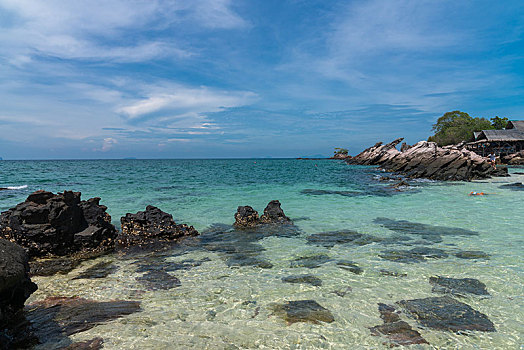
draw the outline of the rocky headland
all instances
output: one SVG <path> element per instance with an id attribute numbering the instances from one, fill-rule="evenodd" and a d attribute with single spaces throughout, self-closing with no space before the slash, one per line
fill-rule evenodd
<path id="1" fill-rule="evenodd" d="M 508 176 L 507 168 L 499 167 L 495 170 L 489 163 L 486 158 L 480 156 L 473 152 L 466 149 L 459 145 L 439 147 L 433 142 L 421 141 L 412 146 L 403 143 L 400 150 L 396 149 L 404 138 L 399 138 L 387 144 L 380 142 L 369 148 L 347 161 L 349 164 L 370 165 L 377 165 L 383 170 L 404 175 L 411 178 L 424 178 L 436 180 L 461 181 L 468 181 L 489 178 L 493 176 Z"/>

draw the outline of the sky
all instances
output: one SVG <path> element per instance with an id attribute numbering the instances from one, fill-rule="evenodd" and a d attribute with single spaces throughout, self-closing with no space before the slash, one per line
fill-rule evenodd
<path id="1" fill-rule="evenodd" d="M 491 1 L 357 0 L 336 1 L 314 0 L 170 0 L 0 0 L 0 158 L 14 159 L 193 158 L 293 157 L 332 154 L 335 147 L 344 147 L 354 154 L 378 141 L 389 141 L 402 136 L 411 144 L 429 137 L 433 123 L 447 111 L 460 110 L 477 117 L 500 116 L 515 120 L 524 119 L 524 0 Z"/>

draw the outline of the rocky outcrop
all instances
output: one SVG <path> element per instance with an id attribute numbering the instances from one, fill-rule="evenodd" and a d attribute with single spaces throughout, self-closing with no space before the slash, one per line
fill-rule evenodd
<path id="1" fill-rule="evenodd" d="M 197 230 L 192 226 L 184 224 L 177 224 L 173 219 L 172 215 L 165 212 L 156 207 L 149 205 L 145 211 L 140 211 L 135 214 L 128 213 L 121 219 L 122 233 L 118 239 L 119 244 L 126 246 L 140 244 L 146 244 L 155 241 L 169 241 L 188 236 L 195 236 L 199 234 Z"/>
<path id="2" fill-rule="evenodd" d="M 466 181 L 488 178 L 492 176 L 507 176 L 507 168 L 493 169 L 486 159 L 466 149 L 459 145 L 453 146 L 438 147 L 434 142 L 421 141 L 410 147 L 404 146 L 400 152 L 396 147 L 404 138 L 399 138 L 387 144 L 378 143 L 362 152 L 348 161 L 349 164 L 376 165 L 387 171 L 398 173 L 414 178 L 425 178 L 437 180 Z"/>
<path id="3" fill-rule="evenodd" d="M 281 203 L 277 200 L 271 200 L 268 204 L 264 210 L 264 214 L 260 218 L 261 223 L 287 223 L 291 221 L 284 213 L 284 212 L 281 208 Z"/>
<path id="4" fill-rule="evenodd" d="M 23 309 L 24 303 L 31 294 L 38 289 L 36 284 L 32 282 L 28 276 L 29 268 L 27 255 L 22 247 L 3 239 L 0 239 L 0 332 L 7 325 L 12 317 L 19 311 Z M 2 336 L 0 333 L 0 349 L 3 343 Z"/>
<path id="5" fill-rule="evenodd" d="M 524 165 L 524 150 L 502 157 L 501 158 L 502 163 L 510 165 Z"/>
<path id="6" fill-rule="evenodd" d="M 239 206 L 235 215 L 235 221 L 234 226 L 238 228 L 250 228 L 255 227 L 260 224 L 277 224 L 292 223 L 290 218 L 287 217 L 281 207 L 281 203 L 277 200 L 271 200 L 268 204 L 264 210 L 264 214 L 259 217 L 258 212 L 254 210 L 251 206 Z"/>
<path id="7" fill-rule="evenodd" d="M 239 206 L 234 216 L 235 217 L 235 221 L 234 225 L 239 228 L 243 228 L 254 227 L 259 223 L 259 217 L 258 212 L 254 210 L 251 206 Z"/>
<path id="8" fill-rule="evenodd" d="M 80 201 L 81 193 L 69 191 L 56 194 L 41 190 L 33 193 L 22 203 L 0 215 L 0 236 L 21 245 L 27 252 L 30 258 L 48 256 L 63 256 L 78 252 L 98 249 L 102 250 L 113 245 L 117 234 L 115 227 L 111 223 L 111 216 L 106 213 L 107 207 L 99 204 L 100 198 L 92 198 L 86 201 Z"/>

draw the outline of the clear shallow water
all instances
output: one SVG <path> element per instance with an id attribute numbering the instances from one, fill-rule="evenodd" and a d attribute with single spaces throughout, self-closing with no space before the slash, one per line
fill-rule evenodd
<path id="1" fill-rule="evenodd" d="M 523 192 L 499 188 L 503 183 L 524 182 L 522 175 L 468 183 L 417 182 L 409 191 L 396 194 L 374 179 L 380 172 L 373 168 L 346 165 L 335 160 L 135 160 L 63 161 L 0 161 L 0 187 L 19 188 L 0 192 L 0 210 L 5 210 L 24 200 L 33 190 L 44 189 L 54 192 L 68 190 L 81 191 L 83 199 L 99 195 L 117 227 L 122 214 L 143 210 L 150 203 L 172 214 L 177 222 L 190 224 L 203 233 L 214 223 L 232 224 L 237 205 L 251 205 L 261 213 L 269 200 L 278 199 L 287 215 L 294 220 L 301 233 L 293 237 L 270 236 L 254 242 L 263 248 L 259 255 L 274 266 L 269 269 L 249 266 L 229 267 L 222 253 L 205 249 L 176 249 L 148 260 L 170 264 L 181 261 L 210 259 L 191 269 L 168 272 L 181 281 L 181 287 L 165 290 L 150 290 L 135 279 L 145 273 L 137 271 L 137 262 L 145 261 L 146 257 L 113 255 L 87 262 L 67 275 L 34 278 L 40 289 L 31 297 L 30 302 L 52 295 L 79 296 L 100 300 L 123 299 L 142 301 L 142 311 L 77 334 L 71 338 L 81 340 L 102 336 L 107 349 L 134 348 L 192 348 L 199 349 L 274 348 L 293 349 L 386 348 L 386 338 L 371 336 L 368 328 L 382 323 L 376 304 L 434 296 L 427 278 L 437 275 L 458 278 L 476 278 L 485 283 L 490 294 L 489 298 L 467 297 L 459 299 L 487 315 L 495 325 L 497 332 L 462 335 L 422 328 L 412 319 L 402 315 L 432 345 L 412 348 L 520 348 L 524 342 L 524 239 Z M 410 264 L 389 261 L 378 256 L 385 250 L 412 249 L 401 241 L 387 245 L 376 243 L 360 246 L 350 244 L 336 245 L 330 249 L 306 243 L 308 236 L 319 232 L 348 229 L 382 238 L 399 235 L 374 221 L 377 217 L 472 230 L 479 234 L 472 236 L 443 235 L 442 241 L 426 246 L 445 250 L 449 257 Z M 289 325 L 271 311 L 271 304 L 311 298 L 331 311 L 335 319 L 334 323 L 296 323 Z M 104 279 L 72 279 L 91 265 L 110 259 L 120 268 Z M 317 268 L 289 267 L 297 257 L 320 253 L 328 255 L 331 260 Z M 281 277 L 308 273 L 322 279 L 322 286 L 282 283 Z M 491 255 L 491 259 L 467 260 L 452 255 L 462 250 L 481 250 Z M 340 260 L 352 260 L 364 270 L 360 276 L 339 268 L 335 263 Z M 382 276 L 381 269 L 408 274 L 404 277 Z M 315 195 L 305 190 L 339 191 L 333 194 Z M 484 197 L 468 197 L 470 191 L 491 193 Z M 352 289 L 342 298 L 332 291 Z"/>

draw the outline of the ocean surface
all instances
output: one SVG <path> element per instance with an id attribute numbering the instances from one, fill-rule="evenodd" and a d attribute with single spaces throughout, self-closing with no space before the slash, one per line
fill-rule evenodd
<path id="1" fill-rule="evenodd" d="M 389 187 L 392 183 L 377 180 L 385 174 L 373 167 L 349 166 L 340 160 L 243 159 L 239 160 L 117 160 L 69 161 L 0 161 L 0 187 L 10 188 L 0 192 L 0 210 L 4 211 L 22 201 L 33 191 L 43 189 L 54 192 L 67 190 L 80 191 L 83 199 L 99 196 L 118 228 L 120 216 L 154 205 L 172 214 L 176 222 L 192 225 L 203 234 L 178 246 L 136 254 L 117 253 L 86 262 L 68 274 L 33 278 L 40 288 L 29 298 L 28 303 L 52 296 L 77 296 L 103 301 L 118 299 L 140 301 L 143 310 L 71 336 L 76 341 L 104 337 L 104 349 L 386 349 L 392 343 L 384 336 L 373 336 L 368 328 L 382 324 L 377 303 L 393 305 L 398 301 L 438 296 L 429 282 L 429 277 L 474 278 L 485 284 L 490 296 L 464 295 L 455 298 L 487 316 L 494 324 L 496 332 L 467 332 L 459 334 L 425 327 L 403 310 L 399 316 L 421 334 L 431 345 L 413 345 L 412 349 L 523 349 L 524 342 L 524 192 L 501 185 L 524 181 L 523 168 L 510 168 L 511 177 L 469 182 L 410 181 L 411 186 L 399 192 Z M 235 211 L 239 205 L 250 205 L 261 214 L 269 201 L 277 198 L 294 225 L 267 232 L 232 232 Z M 333 314 L 334 322 L 291 322 L 279 313 L 277 305 L 296 300 L 313 300 Z M 73 279 L 99 262 L 111 262 L 115 267 L 107 277 Z M 339 231 L 342 238 L 350 230 L 362 235 L 358 241 L 333 241 L 317 233 Z M 143 277 L 158 268 L 179 279 L 180 285 Z M 314 283 L 285 283 L 282 278 L 307 274 L 317 278 Z M 436 249 L 426 259 L 401 253 L 418 247 Z M 463 251 L 476 251 L 479 258 L 465 260 Z M 46 349 L 61 345 L 50 341 L 37 348 Z M 472 191 L 488 193 L 484 196 L 467 196 Z"/>

